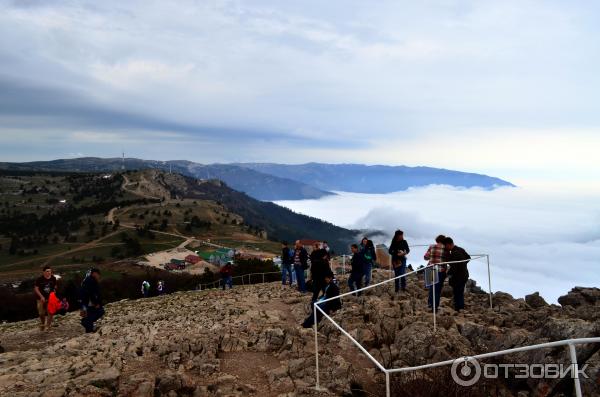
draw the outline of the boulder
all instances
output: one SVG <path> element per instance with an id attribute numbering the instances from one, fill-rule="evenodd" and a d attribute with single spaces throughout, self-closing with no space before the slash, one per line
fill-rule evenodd
<path id="1" fill-rule="evenodd" d="M 540 308 L 546 306 L 548 306 L 548 304 L 544 299 L 544 298 L 540 296 L 539 292 L 534 292 L 533 294 L 527 295 L 525 297 L 525 301 L 530 307 L 535 308 Z"/>

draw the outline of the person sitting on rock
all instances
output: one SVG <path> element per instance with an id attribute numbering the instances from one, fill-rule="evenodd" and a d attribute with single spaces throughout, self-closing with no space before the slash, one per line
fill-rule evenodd
<path id="1" fill-rule="evenodd" d="M 40 331 L 46 331 L 50 330 L 53 318 L 53 314 L 48 312 L 48 301 L 51 293 L 56 291 L 57 285 L 57 278 L 52 273 L 52 269 L 48 266 L 44 266 L 42 275 L 34 281 L 34 291 L 37 301 L 37 308 L 40 321 Z"/>
<path id="2" fill-rule="evenodd" d="M 320 309 L 328 315 L 340 309 L 342 305 L 339 298 L 320 303 L 320 301 L 324 301 L 339 296 L 339 288 L 334 281 L 334 276 L 331 270 L 325 275 L 325 286 L 323 295 L 319 297 L 315 304 L 319 306 Z M 314 324 L 314 304 L 313 306 L 313 312 L 304 320 L 303 325 L 304 328 L 311 328 Z M 320 310 L 317 310 L 317 323 L 321 321 L 323 314 Z"/>
<path id="3" fill-rule="evenodd" d="M 448 253 L 447 258 L 449 262 L 458 262 L 456 263 L 451 263 L 447 274 L 449 278 L 449 284 L 453 289 L 453 295 L 454 307 L 457 312 L 459 312 L 464 309 L 464 294 L 465 286 L 468 280 L 469 276 L 467 265 L 471 257 L 464 249 L 455 245 L 452 238 L 446 237 L 444 241 L 444 245 L 447 253 Z"/>
<path id="4" fill-rule="evenodd" d="M 82 283 L 80 294 L 81 309 L 80 314 L 82 318 L 80 323 L 84 326 L 86 334 L 87 333 L 95 332 L 94 323 L 103 316 L 105 312 L 102 306 L 102 298 L 99 284 L 100 276 L 100 270 L 96 268 L 91 268 Z"/>
<path id="5" fill-rule="evenodd" d="M 229 261 L 226 265 L 222 267 L 219 271 L 222 279 L 223 284 L 222 289 L 225 290 L 227 285 L 228 285 L 230 289 L 232 289 L 233 283 L 232 278 L 233 280 L 233 266 L 231 261 Z"/>
<path id="6" fill-rule="evenodd" d="M 351 271 L 350 275 L 348 279 L 348 285 L 351 291 L 358 290 L 362 288 L 362 279 L 364 275 L 364 258 L 357 244 L 351 244 L 351 250 L 353 254 L 351 261 Z M 357 295 L 360 296 L 362 292 L 358 292 Z"/>

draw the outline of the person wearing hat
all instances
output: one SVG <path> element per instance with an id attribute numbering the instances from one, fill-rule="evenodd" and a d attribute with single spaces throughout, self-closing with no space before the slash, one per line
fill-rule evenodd
<path id="1" fill-rule="evenodd" d="M 94 323 L 103 316 L 105 312 L 102 304 L 102 300 L 99 282 L 100 280 L 100 270 L 96 268 L 92 268 L 86 275 L 85 279 L 83 280 L 80 295 L 81 309 L 80 314 L 82 318 L 81 323 L 84 328 L 86 333 L 90 333 L 95 332 Z"/>
<path id="2" fill-rule="evenodd" d="M 319 306 L 320 309 L 328 315 L 340 309 L 342 305 L 339 298 L 324 302 L 320 302 L 322 301 L 339 296 L 339 288 L 334 281 L 334 275 L 331 270 L 326 273 L 324 278 L 325 280 L 324 293 L 320 296 L 315 304 Z M 304 320 L 303 325 L 304 328 L 311 328 L 314 324 L 314 304 L 313 306 L 313 312 Z M 321 321 L 323 314 L 319 309 L 317 312 L 317 323 Z"/>

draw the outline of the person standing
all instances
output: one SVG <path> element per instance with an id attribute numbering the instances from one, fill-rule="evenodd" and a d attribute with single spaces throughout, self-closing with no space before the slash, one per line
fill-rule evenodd
<path id="1" fill-rule="evenodd" d="M 449 280 L 449 284 L 453 290 L 453 298 L 455 311 L 459 312 L 464 309 L 464 294 L 465 286 L 468 280 L 469 276 L 467 265 L 471 257 L 463 248 L 455 245 L 453 239 L 447 236 L 444 241 L 445 251 L 449 253 L 447 256 L 449 262 L 457 262 L 448 264 L 450 267 L 447 273 Z"/>
<path id="2" fill-rule="evenodd" d="M 145 298 L 149 297 L 150 293 L 150 290 L 151 286 L 149 282 L 145 280 L 142 283 L 141 288 L 141 292 L 144 298 Z"/>
<path id="3" fill-rule="evenodd" d="M 96 268 L 91 268 L 82 283 L 80 294 L 81 309 L 80 314 L 82 318 L 81 323 L 87 333 L 95 332 L 94 323 L 103 316 L 105 312 L 102 306 L 102 300 L 99 282 L 100 280 L 100 270 Z"/>
<path id="4" fill-rule="evenodd" d="M 233 280 L 233 266 L 231 261 L 230 260 L 227 264 L 220 269 L 220 273 L 222 278 L 223 284 L 223 285 L 222 289 L 225 290 L 227 285 L 229 285 L 229 288 L 232 289 L 233 283 L 232 278 Z"/>
<path id="5" fill-rule="evenodd" d="M 358 290 L 362 288 L 362 279 L 364 275 L 364 258 L 357 244 L 352 244 L 351 247 L 352 254 L 351 265 L 351 271 L 350 275 L 348 279 L 348 285 L 351 291 Z M 361 296 L 361 292 L 357 292 L 357 296 Z"/>
<path id="6" fill-rule="evenodd" d="M 289 276 L 289 285 L 293 284 L 292 268 L 294 260 L 293 255 L 293 251 L 288 247 L 288 243 L 284 241 L 282 244 L 281 263 L 282 281 L 282 285 L 285 286 Z"/>
<path id="7" fill-rule="evenodd" d="M 164 294 L 165 292 L 165 286 L 164 281 L 160 280 L 159 280 L 157 284 L 157 295 L 160 296 Z"/>
<path id="8" fill-rule="evenodd" d="M 364 259 L 365 287 L 369 286 L 371 281 L 373 264 L 377 261 L 375 248 L 373 242 L 366 237 L 363 237 L 360 248 L 361 253 Z"/>
<path id="9" fill-rule="evenodd" d="M 439 235 L 436 239 L 436 244 L 430 245 L 424 256 L 424 259 L 429 261 L 429 266 L 440 264 L 438 267 L 438 283 L 435 284 L 429 287 L 428 306 L 433 311 L 433 293 L 435 288 L 435 309 L 438 309 L 440 302 L 440 297 L 446 276 L 447 265 L 442 263 L 446 261 L 447 255 L 444 244 L 445 239 L 445 235 Z"/>
<path id="10" fill-rule="evenodd" d="M 295 247 L 293 261 L 294 270 L 298 286 L 298 290 L 302 293 L 306 293 L 305 270 L 308 269 L 308 254 L 306 250 L 301 244 L 299 240 L 295 242 Z"/>
<path id="11" fill-rule="evenodd" d="M 326 287 L 325 279 L 325 275 L 331 272 L 329 261 L 329 254 L 319 243 L 315 243 L 314 248 L 310 255 L 311 266 L 310 269 L 313 291 L 312 302 L 316 301 L 320 293 Z"/>
<path id="12" fill-rule="evenodd" d="M 408 244 L 404 237 L 403 231 L 397 229 L 392 240 L 388 251 L 391 256 L 392 264 L 394 271 L 394 276 L 398 277 L 405 274 L 406 270 L 407 256 L 410 251 L 410 249 Z M 404 291 L 406 290 L 406 277 L 405 277 L 395 279 L 395 292 Z"/>
<path id="13" fill-rule="evenodd" d="M 52 292 L 56 292 L 57 284 L 57 278 L 53 275 L 52 270 L 49 266 L 44 266 L 42 275 L 35 280 L 34 287 L 34 291 L 36 298 L 37 309 L 40 321 L 40 331 L 49 331 L 53 320 L 53 314 L 48 312 L 48 300 Z"/>

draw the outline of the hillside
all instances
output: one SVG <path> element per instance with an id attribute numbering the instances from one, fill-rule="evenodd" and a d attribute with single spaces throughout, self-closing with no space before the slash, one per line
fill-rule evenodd
<path id="1" fill-rule="evenodd" d="M 154 169 L 178 173 L 200 179 L 220 179 L 236 190 L 244 192 L 253 197 L 260 200 L 286 200 L 319 198 L 333 193 L 321 190 L 308 184 L 255 171 L 248 168 L 222 164 L 204 165 L 188 161 L 172 161 L 168 162 L 130 158 L 124 160 L 125 170 L 137 170 Z M 66 159 L 20 163 L 0 163 L 0 169 L 10 170 L 39 171 L 86 172 L 121 172 L 123 162 L 121 158 L 103 158 L 87 157 L 89 158 Z"/>
<path id="2" fill-rule="evenodd" d="M 204 181 L 155 170 L 108 174 L 86 173 L 60 173 L 21 171 L 0 171 L 0 279 L 16 279 L 37 269 L 43 264 L 49 264 L 57 268 L 81 269 L 92 264 L 138 256 L 162 249 L 177 247 L 189 237 L 217 242 L 235 248 L 242 247 L 277 252 L 279 248 L 277 241 L 284 239 L 314 238 L 329 240 L 335 249 L 345 251 L 358 232 L 337 227 L 329 223 L 295 213 L 271 203 L 259 201 L 232 189 L 218 181 Z"/>
<path id="3" fill-rule="evenodd" d="M 409 188 L 436 184 L 470 188 L 475 187 L 490 189 L 501 186 L 514 186 L 509 182 L 490 176 L 429 167 L 417 167 L 350 164 L 331 164 L 311 163 L 296 165 L 265 163 L 241 163 L 240 166 L 264 173 L 286 178 L 294 179 L 324 190 L 364 193 L 387 193 L 405 190 Z"/>
<path id="4" fill-rule="evenodd" d="M 261 285 L 237 286 L 228 291 L 212 290 L 180 293 L 141 300 L 117 302 L 106 306 L 106 315 L 97 334 L 83 335 L 77 312 L 59 317 L 52 331 L 46 335 L 37 330 L 35 320 L 0 325 L 1 344 L 7 352 L 0 354 L 0 395 L 23 397 L 35 395 L 80 397 L 87 396 L 290 396 L 385 395 L 383 376 L 348 339 L 328 322 L 319 326 L 320 383 L 326 390 L 315 391 L 314 335 L 312 329 L 302 329 L 299 325 L 304 317 L 309 296 L 288 289 L 282 290 L 279 282 Z M 426 296 L 421 280 L 411 277 L 408 284 L 408 293 L 396 297 L 387 289 L 375 289 L 363 298 L 345 297 L 343 308 L 332 316 L 375 357 L 387 366 L 399 367 L 439 361 L 465 355 L 569 338 L 597 336 L 600 324 L 600 289 L 577 288 L 561 299 L 563 306 L 548 305 L 536 296 L 516 300 L 504 293 L 494 293 L 495 310 L 488 309 L 488 296 L 470 282 L 466 296 L 468 313 L 454 316 L 445 290 L 436 334 L 432 331 L 431 316 L 426 309 Z M 392 376 L 392 395 L 429 396 L 571 396 L 572 384 L 555 379 L 491 380 L 466 388 L 453 384 L 448 366 L 440 369 L 417 372 L 414 376 Z M 578 360 L 590 378 L 582 380 L 583 396 L 599 395 L 600 345 L 585 345 L 577 348 Z M 568 349 L 561 348 L 540 350 L 508 356 L 498 362 L 535 363 L 568 363 Z M 375 271 L 374 278 L 380 280 L 388 275 Z"/>

